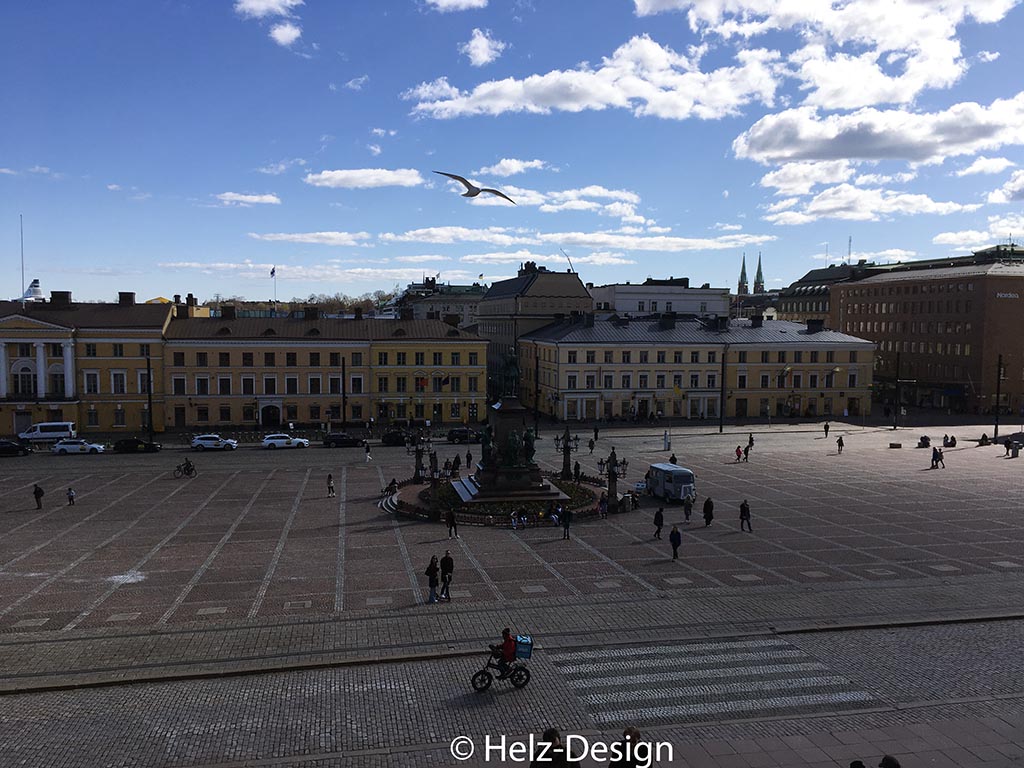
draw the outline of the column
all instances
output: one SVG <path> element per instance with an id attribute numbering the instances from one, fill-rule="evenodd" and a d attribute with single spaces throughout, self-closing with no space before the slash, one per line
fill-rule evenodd
<path id="1" fill-rule="evenodd" d="M 47 372 L 45 343 L 39 342 L 35 342 L 37 369 L 37 398 L 41 400 L 45 398 L 46 394 L 46 382 Z"/>
<path id="2" fill-rule="evenodd" d="M 74 367 L 75 363 L 74 356 L 74 342 L 70 341 L 62 342 L 64 374 L 64 394 L 65 398 L 71 399 L 75 397 L 75 386 L 76 376 Z"/>
<path id="3" fill-rule="evenodd" d="M 0 398 L 6 398 L 8 395 L 8 386 L 9 364 L 6 352 L 6 342 L 0 341 Z"/>

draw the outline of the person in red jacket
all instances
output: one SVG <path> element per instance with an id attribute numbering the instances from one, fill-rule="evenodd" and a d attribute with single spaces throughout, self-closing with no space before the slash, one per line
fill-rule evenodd
<path id="1" fill-rule="evenodd" d="M 509 628 L 505 627 L 502 631 L 502 641 L 500 645 L 491 645 L 492 655 L 496 660 L 500 671 L 500 678 L 504 678 L 510 672 L 510 664 L 516 659 L 516 641 Z"/>

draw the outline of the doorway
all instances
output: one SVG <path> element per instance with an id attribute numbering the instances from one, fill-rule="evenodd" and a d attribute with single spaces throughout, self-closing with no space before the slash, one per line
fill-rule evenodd
<path id="1" fill-rule="evenodd" d="M 280 425 L 281 421 L 281 412 L 279 407 L 275 405 L 267 405 L 262 407 L 260 414 L 260 423 L 264 426 L 275 427 Z"/>
<path id="2" fill-rule="evenodd" d="M 186 428 L 186 410 L 185 406 L 174 406 L 174 424 L 175 428 L 182 429 Z"/>

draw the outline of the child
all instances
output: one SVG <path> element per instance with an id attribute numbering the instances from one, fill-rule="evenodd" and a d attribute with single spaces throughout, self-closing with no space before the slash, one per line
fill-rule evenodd
<path id="1" fill-rule="evenodd" d="M 75 506 L 76 493 L 72 487 L 69 487 L 67 491 L 68 506 Z"/>
<path id="2" fill-rule="evenodd" d="M 735 460 L 737 463 L 741 461 L 743 453 L 741 446 L 737 445 L 735 449 Z"/>

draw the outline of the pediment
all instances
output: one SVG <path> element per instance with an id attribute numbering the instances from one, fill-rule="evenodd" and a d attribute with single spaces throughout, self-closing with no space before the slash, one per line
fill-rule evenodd
<path id="1" fill-rule="evenodd" d="M 14 314 L 0 318 L 0 329 L 5 330 L 45 330 L 49 331 L 56 330 L 71 332 L 73 328 L 48 322 L 18 314 Z"/>

